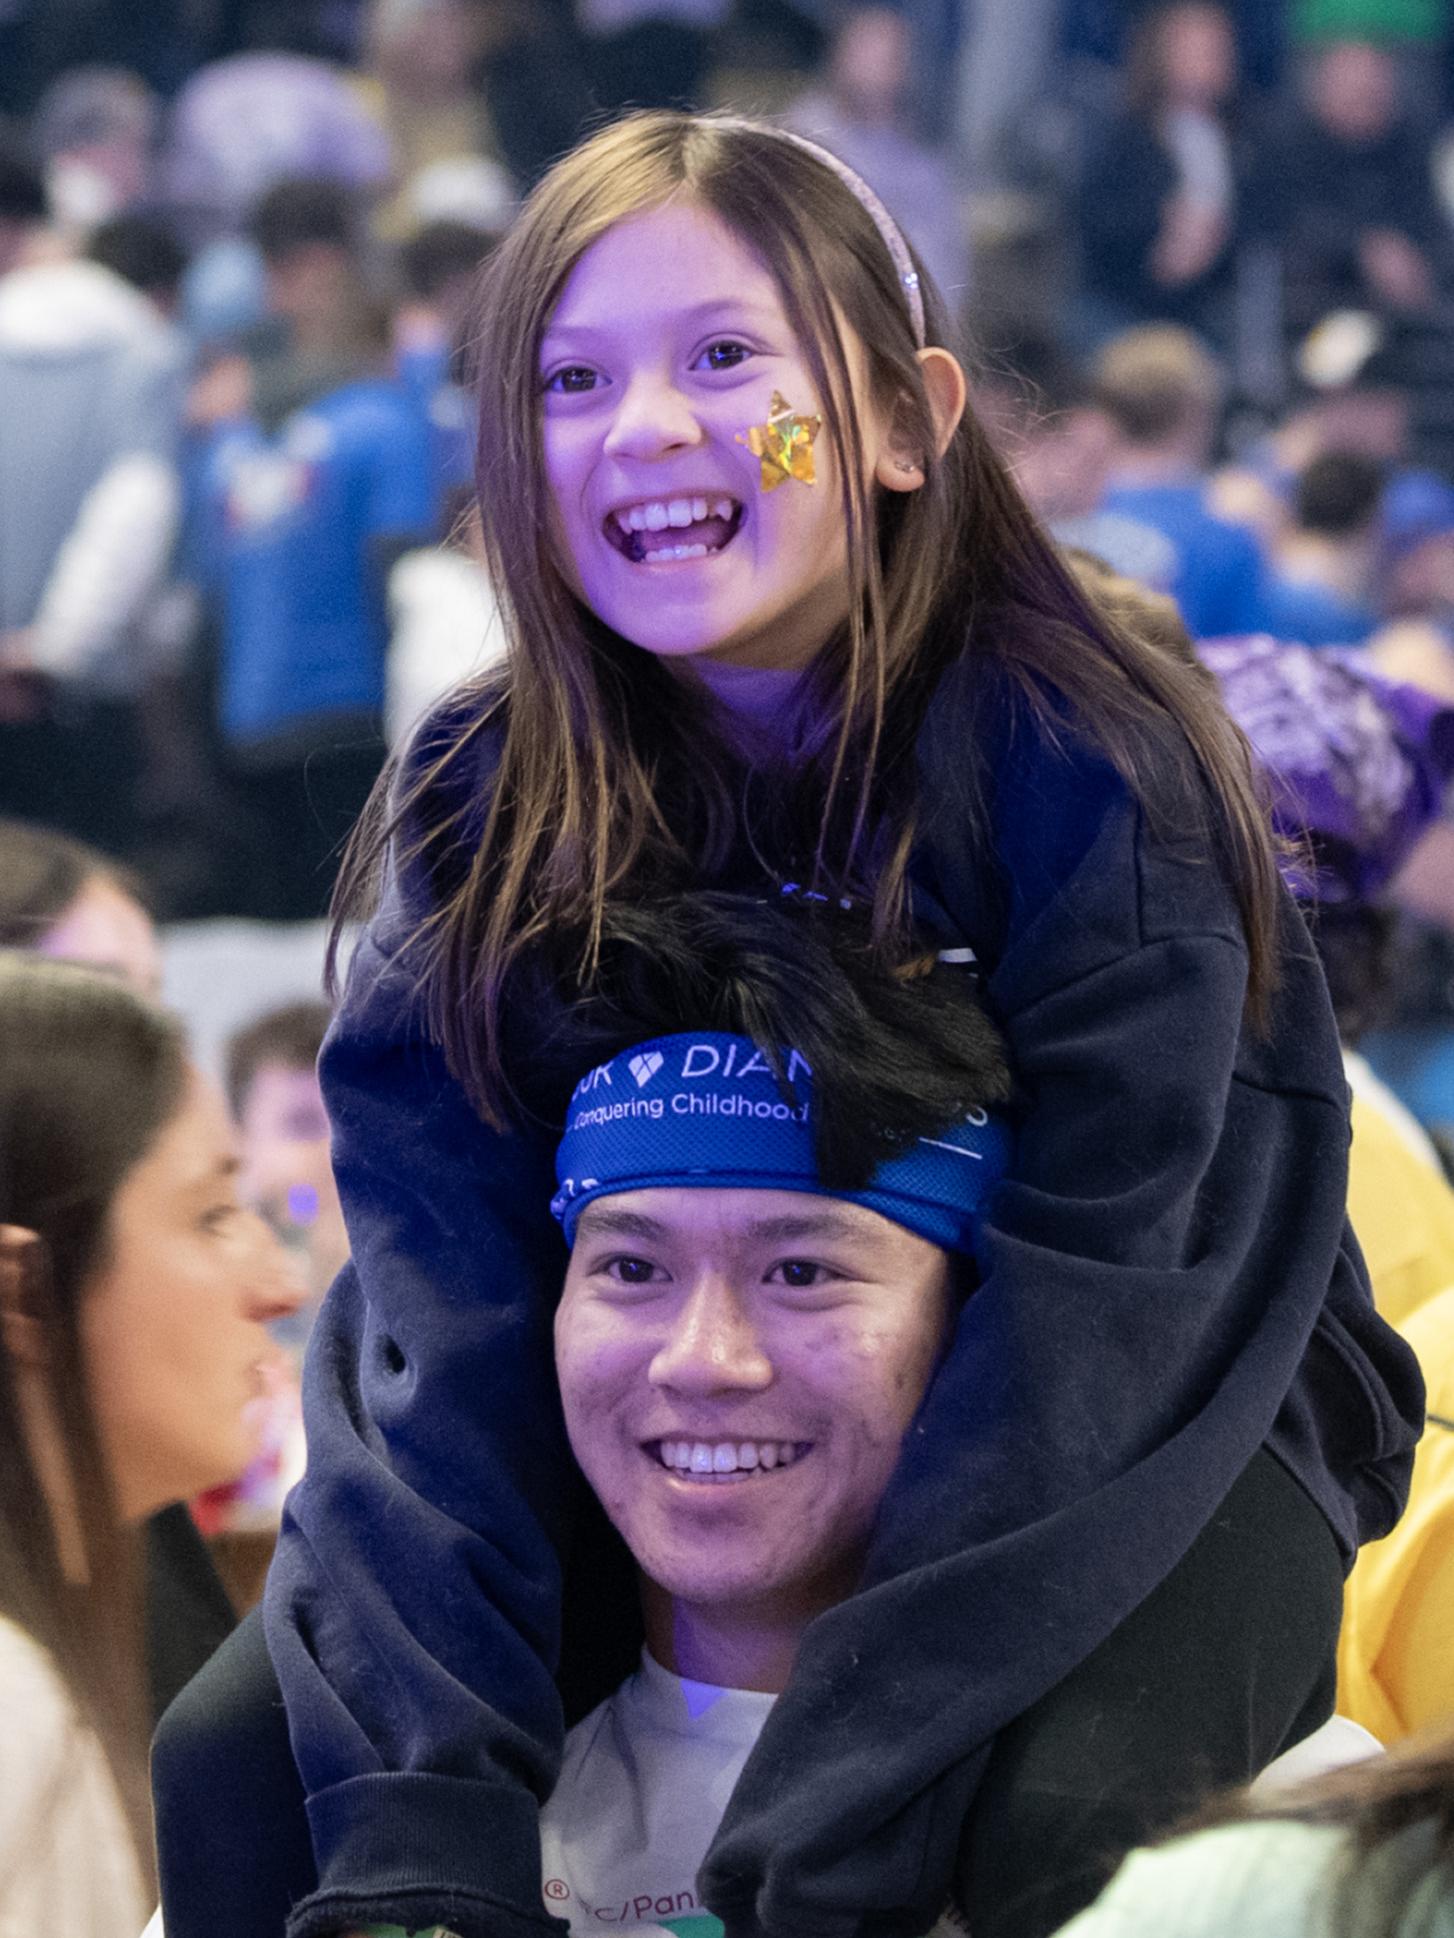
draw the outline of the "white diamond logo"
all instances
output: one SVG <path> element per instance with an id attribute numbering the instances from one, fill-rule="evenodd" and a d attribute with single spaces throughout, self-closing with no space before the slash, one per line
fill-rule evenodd
<path id="1" fill-rule="evenodd" d="M 664 1057 L 662 1053 L 651 1052 L 639 1054 L 631 1058 L 628 1066 L 638 1086 L 643 1087 L 650 1082 L 663 1065 Z"/>

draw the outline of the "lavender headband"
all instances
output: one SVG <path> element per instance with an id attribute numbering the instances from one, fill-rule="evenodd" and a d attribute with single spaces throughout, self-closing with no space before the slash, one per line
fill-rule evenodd
<path id="1" fill-rule="evenodd" d="M 742 117 L 715 117 L 713 125 L 767 135 L 790 143 L 811 155 L 839 178 L 869 214 L 895 267 L 909 313 L 916 347 L 926 347 L 926 319 L 921 283 L 903 233 L 879 197 L 863 178 L 830 150 L 801 135 Z"/>

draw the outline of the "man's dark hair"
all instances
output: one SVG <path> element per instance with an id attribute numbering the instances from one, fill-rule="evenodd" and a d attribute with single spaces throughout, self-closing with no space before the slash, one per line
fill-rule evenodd
<path id="1" fill-rule="evenodd" d="M 225 1051 L 225 1086 L 233 1115 L 240 1117 L 255 1076 L 265 1064 L 279 1064 L 290 1070 L 313 1070 L 333 1012 L 322 1000 L 304 1000 L 276 1008 L 261 1015 L 230 1038 Z"/>
<path id="2" fill-rule="evenodd" d="M 146 896 L 142 882 L 120 863 L 66 834 L 24 821 L 0 817 L 0 949 L 32 949 L 56 926 L 83 890 L 94 881 L 105 881 L 145 908 Z"/>
<path id="3" fill-rule="evenodd" d="M 254 208 L 248 222 L 248 231 L 267 262 L 279 262 L 297 250 L 320 244 L 353 252 L 359 241 L 359 225 L 356 198 L 350 190 L 327 178 L 299 177 L 278 182 L 263 195 Z"/>
<path id="4" fill-rule="evenodd" d="M 43 174 L 13 138 L 0 133 L 0 223 L 25 226 L 43 223 L 48 217 L 48 202 Z"/>
<path id="5" fill-rule="evenodd" d="M 399 256 L 400 270 L 406 291 L 419 300 L 432 301 L 453 278 L 474 273 L 493 250 L 497 238 L 468 223 L 443 219 L 426 224 L 402 245 Z"/>
<path id="6" fill-rule="evenodd" d="M 574 1005 L 557 1041 L 559 1085 L 574 1084 L 586 1067 L 652 1036 L 707 1029 L 750 1036 L 769 1057 L 791 1045 L 812 1068 L 818 1174 L 829 1190 L 861 1190 L 879 1165 L 916 1142 L 960 1123 L 971 1109 L 1003 1103 L 1011 1083 L 999 1034 L 977 999 L 969 970 L 940 963 L 931 944 L 889 976 L 874 964 L 865 916 L 797 895 L 771 900 L 708 891 L 629 907 L 608 905 L 599 976 L 590 995 Z M 555 1099 L 562 1115 L 566 1090 Z"/>
<path id="7" fill-rule="evenodd" d="M 1357 451 L 1333 450 L 1312 459 L 1297 479 L 1294 497 L 1294 515 L 1301 529 L 1331 538 L 1351 538 L 1365 529 L 1377 513 L 1386 481 L 1384 464 Z"/>
<path id="8" fill-rule="evenodd" d="M 154 301 L 168 301 L 176 296 L 188 263 L 188 254 L 169 225 L 155 217 L 139 213 L 125 213 L 101 224 L 91 237 L 85 253 L 90 259 L 109 269 Z"/>

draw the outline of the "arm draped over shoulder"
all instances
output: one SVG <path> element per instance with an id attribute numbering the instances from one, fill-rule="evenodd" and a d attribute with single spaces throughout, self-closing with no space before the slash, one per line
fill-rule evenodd
<path id="1" fill-rule="evenodd" d="M 990 1211 L 976 1291 L 909 1440 L 884 1510 L 864 1590 L 811 1626 L 795 1672 L 739 1782 L 702 1876 L 707 1901 L 730 1929 L 817 1938 L 916 1938 L 943 1907 L 966 1813 L 993 1733 L 1062 1678 L 1174 1567 L 1259 1446 L 1268 1444 L 1319 1501 L 1345 1548 L 1389 1525 L 1403 1497 L 1422 1398 L 1412 1360 L 1375 1318 L 1344 1210 L 1348 1111 L 1330 1009 L 1309 941 L 1290 902 L 1283 911 L 1284 976 L 1265 1041 L 1243 1027 L 1247 956 L 1230 890 L 1208 856 L 1150 836 L 1139 808 L 1103 760 L 1008 726 L 989 766 L 999 891 L 964 835 L 969 767 L 951 685 L 923 737 L 923 862 L 936 897 L 980 955 L 1026 1105 L 1017 1161 Z M 322 1885 L 293 1915 L 291 1938 L 361 1922 L 448 1923 L 467 1938 L 542 1928 L 537 1807 L 558 1766 L 562 1717 L 552 1678 L 571 1470 L 555 1393 L 549 1325 L 565 1257 L 548 1215 L 549 1148 L 486 1131 L 418 1027 L 403 931 L 411 911 L 408 880 L 396 883 L 358 953 L 322 1068 L 354 1258 L 328 1297 L 305 1384 L 310 1469 L 292 1499 L 268 1592 L 267 1629 L 305 1785 Z"/>

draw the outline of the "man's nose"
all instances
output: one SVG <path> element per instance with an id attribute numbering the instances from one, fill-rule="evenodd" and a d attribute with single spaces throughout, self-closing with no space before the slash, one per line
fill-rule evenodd
<path id="1" fill-rule="evenodd" d="M 691 403 L 668 373 L 635 376 L 626 384 L 604 444 L 607 456 L 651 459 L 679 449 L 691 448 L 703 441 L 703 430 Z"/>
<path id="2" fill-rule="evenodd" d="M 671 1329 L 652 1360 L 648 1375 L 655 1386 L 703 1397 L 717 1393 L 763 1390 L 773 1382 L 774 1369 L 749 1312 L 731 1284 L 717 1275 L 703 1276 L 680 1305 Z"/>

